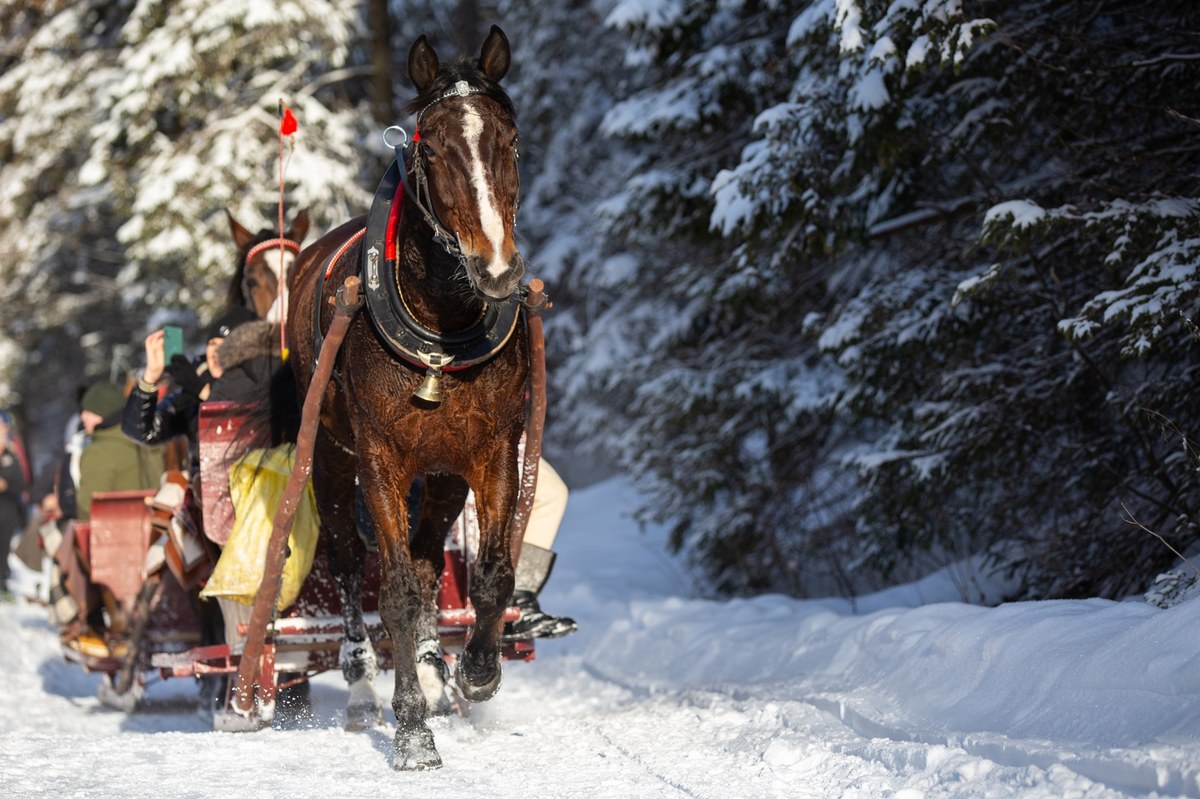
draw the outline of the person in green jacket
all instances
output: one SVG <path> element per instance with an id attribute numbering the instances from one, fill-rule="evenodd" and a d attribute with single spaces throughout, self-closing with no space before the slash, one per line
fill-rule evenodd
<path id="1" fill-rule="evenodd" d="M 126 401 L 125 392 L 115 383 L 101 382 L 90 386 L 82 398 L 81 421 L 90 439 L 81 453 L 80 474 L 77 499 L 79 520 L 89 519 L 92 497 L 97 492 L 148 489 L 158 489 L 164 468 L 162 448 L 158 446 L 145 446 L 126 436 L 122 431 L 119 424 Z"/>
<path id="2" fill-rule="evenodd" d="M 81 452 L 77 493 L 77 520 L 89 520 L 94 495 L 99 492 L 150 489 L 158 489 L 164 469 L 162 447 L 140 444 L 124 435 L 119 424 L 126 401 L 125 393 L 120 386 L 109 382 L 98 382 L 89 387 L 82 397 L 80 418 L 84 430 L 89 437 Z M 119 653 L 109 649 L 108 633 L 124 633 L 127 621 L 124 613 L 108 590 L 91 582 L 89 568 L 80 560 L 73 534 L 66 534 L 55 559 L 62 573 L 64 586 L 79 608 L 76 618 L 69 621 L 59 633 L 67 645 L 87 655 L 106 656 Z M 141 564 L 130 564 L 133 569 Z"/>

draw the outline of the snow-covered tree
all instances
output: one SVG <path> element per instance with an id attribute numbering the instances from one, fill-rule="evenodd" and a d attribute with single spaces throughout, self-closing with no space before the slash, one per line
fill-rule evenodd
<path id="1" fill-rule="evenodd" d="M 857 416 L 883 426 L 884 433 L 865 441 L 856 463 L 868 488 L 858 509 L 861 529 L 883 564 L 914 544 L 957 552 L 991 549 L 1000 563 L 1023 573 L 1028 592 L 1039 596 L 1120 595 L 1139 589 L 1175 555 L 1128 520 L 1129 515 L 1174 538 L 1179 550 L 1196 540 L 1197 486 L 1177 436 L 1163 436 L 1164 422 L 1186 432 L 1200 428 L 1200 406 L 1190 397 L 1198 344 L 1183 322 L 1196 312 L 1196 231 L 1194 128 L 1172 111 L 1188 103 L 1200 63 L 1185 54 L 1197 16 L 1188 3 L 1029 3 L 972 5 L 996 23 L 986 40 L 953 56 L 954 69 L 897 72 L 887 87 L 893 119 L 866 125 L 862 135 L 890 143 L 862 173 L 878 190 L 839 214 L 858 221 L 867 237 L 846 237 L 846 262 L 887 252 L 886 271 L 873 273 L 832 315 L 822 345 L 837 355 L 854 389 L 844 398 Z M 826 33 L 814 28 L 807 41 L 845 31 L 833 14 Z M 882 25 L 868 16 L 861 27 L 876 36 Z M 896 36 L 906 66 L 918 61 Z"/>
<path id="2" fill-rule="evenodd" d="M 681 3 L 614 2 L 604 22 L 626 42 L 622 60 L 610 60 L 604 68 L 619 77 L 620 100 L 604 115 L 600 131 L 624 143 L 623 184 L 597 208 L 610 256 L 589 272 L 573 277 L 588 288 L 588 342 L 562 366 L 569 376 L 567 402 L 580 438 L 603 437 L 648 490 L 647 516 L 672 523 L 675 544 L 690 551 L 724 590 L 784 589 L 795 593 L 850 581 L 836 567 L 848 561 L 846 519 L 837 510 L 847 502 L 854 483 L 828 464 L 841 439 L 833 411 L 841 376 L 805 336 L 806 315 L 825 297 L 820 265 L 800 261 L 808 241 L 783 227 L 729 236 L 714 223 L 714 185 L 723 169 L 735 164 L 755 134 L 758 115 L 786 99 L 795 68 L 786 56 L 786 35 L 796 9 L 779 4 L 711 2 Z M 818 551 L 831 556 L 819 564 L 812 556 Z"/>
<path id="3" fill-rule="evenodd" d="M 615 5 L 607 21 L 631 38 L 625 61 L 639 80 L 606 117 L 605 129 L 640 145 L 635 173 L 604 207 L 611 231 L 639 253 L 625 292 L 611 296 L 613 339 L 575 361 L 588 378 L 576 396 L 624 401 L 622 457 L 656 487 L 650 503 L 726 589 L 776 587 L 803 592 L 820 572 L 853 582 L 842 570 L 885 574 L 925 550 L 949 558 L 989 550 L 1040 595 L 1122 594 L 1172 558 L 1170 551 L 1123 519 L 1124 511 L 1186 544 L 1195 538 L 1196 487 L 1177 441 L 1158 432 L 1163 419 L 1186 433 L 1200 424 L 1190 392 L 1197 345 L 1182 321 L 1194 315 L 1196 144 L 1190 99 L 1200 63 L 1188 48 L 1196 16 L 1188 3 L 1086 2 L 961 3 L 956 0 L 652 3 L 628 1 Z"/>
<path id="4" fill-rule="evenodd" d="M 9 0 L 0 11 L 6 44 L 0 94 L 0 275 L 9 287 L 5 303 L 24 312 L 6 315 L 5 333 L 28 358 L 9 360 L 8 392 L 18 398 L 37 382 L 33 373 L 51 367 L 63 374 L 59 390 L 66 398 L 75 382 L 113 374 L 136 362 L 139 336 L 173 310 L 193 322 L 217 310 L 236 262 L 224 212 L 227 208 L 253 229 L 276 226 L 279 191 L 279 105 L 292 107 L 301 127 L 286 149 L 285 216 L 310 207 L 317 232 L 367 207 L 371 175 L 379 175 L 388 153 L 358 107 L 364 102 L 360 20 L 363 4 L 349 0 L 287 0 L 247 3 L 240 0 L 51 0 L 33 5 Z"/>
<path id="5" fill-rule="evenodd" d="M 309 206 L 318 232 L 364 209 L 389 157 L 378 130 L 411 94 L 403 58 L 416 35 L 427 33 L 443 58 L 476 48 L 488 22 L 501 24 L 515 47 L 506 83 L 517 104 L 522 140 L 522 248 L 556 302 L 546 321 L 552 366 L 550 449 L 589 448 L 626 466 L 646 490 L 645 516 L 664 521 L 721 592 L 859 590 L 914 566 L 987 551 L 1041 597 L 1141 590 L 1174 556 L 1140 524 L 1184 549 L 1197 540 L 1197 360 L 1198 152 L 1196 13 L 1188 0 L 696 0 L 499 0 L 493 3 L 390 0 L 391 33 L 378 30 L 382 0 L 39 0 L 0 3 L 0 276 L 8 282 L 0 347 L 0 403 L 25 402 L 57 432 L 73 382 L 132 366 L 141 334 L 165 313 L 214 311 L 233 264 L 223 209 L 266 227 L 276 218 L 279 102 L 301 119 L 284 186 L 289 213 Z M 389 59 L 391 87 L 369 82 Z"/>

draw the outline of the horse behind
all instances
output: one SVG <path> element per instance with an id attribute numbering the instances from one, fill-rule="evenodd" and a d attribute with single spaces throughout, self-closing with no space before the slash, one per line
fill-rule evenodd
<path id="1" fill-rule="evenodd" d="M 439 645 L 436 600 L 446 534 L 472 488 L 476 495 L 480 540 L 469 593 L 477 621 L 453 674 L 459 690 L 471 702 L 489 699 L 499 687 L 502 614 L 512 594 L 511 525 L 518 492 L 518 443 L 522 433 L 529 359 L 527 335 L 517 307 L 524 263 L 513 238 L 518 199 L 517 132 L 512 103 L 498 84 L 510 65 L 509 43 L 499 28 L 493 27 L 478 58 L 442 65 L 423 35 L 411 48 L 407 68 L 418 93 L 408 107 L 418 120 L 406 185 L 381 250 L 370 246 L 371 217 L 351 219 L 302 252 L 295 265 L 288 321 L 290 360 L 300 391 L 307 392 L 321 337 L 333 318 L 330 296 L 348 274 L 362 274 L 369 307 L 355 315 L 334 364 L 334 377 L 325 388 L 313 459 L 315 492 L 329 561 L 341 594 L 345 627 L 340 663 L 350 689 L 346 728 L 364 728 L 383 718 L 370 683 L 378 668 L 361 612 L 365 546 L 356 531 L 356 516 L 368 518 L 377 536 L 381 573 L 380 614 L 393 648 L 395 680 L 391 706 L 395 712 L 394 768 L 408 770 L 435 768 L 442 764 L 425 716 L 449 711 L 446 664 Z M 482 358 L 467 357 L 470 339 L 485 327 L 498 344 Z M 409 530 L 408 496 L 417 477 L 424 482 L 416 530 Z M 440 402 L 414 396 L 423 380 L 430 376 L 441 385 Z"/>
<path id="2" fill-rule="evenodd" d="M 309 230 L 310 222 L 307 210 L 300 211 L 289 228 L 282 233 L 265 228 L 253 233 L 241 224 L 226 210 L 231 233 L 238 250 L 238 264 L 227 290 L 226 307 L 246 306 L 259 318 L 278 323 L 283 317 L 278 295 L 279 281 L 283 278 L 286 293 L 286 277 Z"/>

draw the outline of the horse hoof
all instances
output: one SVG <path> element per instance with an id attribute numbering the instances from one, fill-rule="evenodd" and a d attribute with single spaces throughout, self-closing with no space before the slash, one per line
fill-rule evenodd
<path id="1" fill-rule="evenodd" d="M 346 722 L 343 729 L 348 732 L 364 731 L 383 724 L 383 714 L 381 708 L 377 705 L 348 705 L 346 709 Z"/>
<path id="2" fill-rule="evenodd" d="M 370 680 L 362 679 L 349 684 L 350 696 L 346 706 L 346 722 L 344 727 L 345 731 L 359 731 L 366 730 L 383 723 L 383 712 Z"/>
<path id="3" fill-rule="evenodd" d="M 442 761 L 435 747 L 432 731 L 423 726 L 408 733 L 397 730 L 394 740 L 394 758 L 393 769 L 400 771 L 419 771 L 436 769 L 442 767 Z"/>
<path id="4" fill-rule="evenodd" d="M 455 682 L 464 698 L 471 702 L 483 702 L 494 696 L 500 685 L 502 673 L 498 657 L 481 669 L 470 669 L 468 660 L 464 657 L 460 662 L 455 671 Z"/>

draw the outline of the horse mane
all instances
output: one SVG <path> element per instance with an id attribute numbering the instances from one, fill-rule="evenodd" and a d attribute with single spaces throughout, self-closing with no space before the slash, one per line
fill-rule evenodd
<path id="1" fill-rule="evenodd" d="M 477 59 L 464 58 L 442 66 L 432 83 L 405 106 L 405 111 L 415 116 L 428 106 L 441 98 L 459 81 L 465 80 L 473 87 L 481 90 L 481 94 L 497 102 L 515 123 L 516 113 L 514 104 L 503 88 L 496 82 L 487 77 L 479 68 Z"/>

